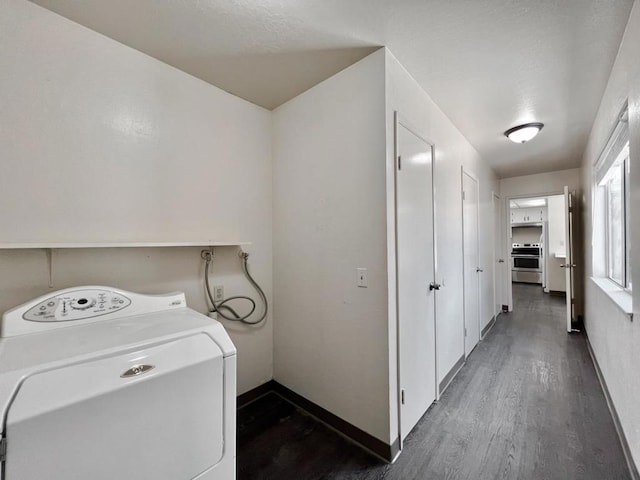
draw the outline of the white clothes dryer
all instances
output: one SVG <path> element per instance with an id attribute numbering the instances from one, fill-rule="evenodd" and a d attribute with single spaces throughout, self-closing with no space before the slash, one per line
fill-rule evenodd
<path id="1" fill-rule="evenodd" d="M 36 299 L 3 314 L 0 335 L 0 406 L 2 413 L 0 454 L 3 480 L 235 480 L 236 444 L 236 350 L 224 329 L 218 322 L 187 308 L 184 294 L 143 295 L 101 286 L 89 286 L 62 290 Z"/>

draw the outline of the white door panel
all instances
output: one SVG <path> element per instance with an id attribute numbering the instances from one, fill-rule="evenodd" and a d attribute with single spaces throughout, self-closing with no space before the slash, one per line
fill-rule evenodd
<path id="1" fill-rule="evenodd" d="M 462 177 L 463 189 L 463 257 L 464 279 L 464 319 L 466 336 L 465 337 L 465 355 L 468 356 L 480 340 L 480 283 L 478 213 L 478 182 L 466 172 L 463 171 Z"/>
<path id="2" fill-rule="evenodd" d="M 494 237 L 493 241 L 494 245 L 493 255 L 494 263 L 494 315 L 497 317 L 500 313 L 502 309 L 502 292 L 504 269 L 506 264 L 503 257 L 502 238 L 502 211 L 500 199 L 495 193 L 493 196 L 494 220 Z"/>
<path id="3" fill-rule="evenodd" d="M 433 200 L 432 171 L 432 147 L 398 122 L 397 127 L 399 161 L 396 170 L 397 201 L 396 205 L 397 225 L 397 269 L 399 348 L 399 385 L 401 390 L 400 413 L 400 435 L 403 440 L 436 398 L 435 333 L 434 303 L 435 292 L 428 287 L 434 280 Z"/>

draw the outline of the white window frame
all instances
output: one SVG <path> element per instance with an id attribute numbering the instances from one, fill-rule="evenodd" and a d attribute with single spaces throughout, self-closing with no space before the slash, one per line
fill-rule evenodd
<path id="1" fill-rule="evenodd" d="M 598 188 L 604 189 L 604 213 L 603 224 L 605 236 L 605 246 L 604 250 L 605 268 L 606 277 L 611 281 L 627 291 L 631 291 L 632 286 L 631 282 L 630 267 L 629 214 L 629 143 L 627 142 L 600 182 Z M 611 247 L 610 243 L 611 223 L 612 218 L 608 215 L 610 198 L 609 189 L 609 178 L 613 169 L 621 169 L 621 184 L 622 189 L 621 196 L 622 203 L 621 214 L 622 222 L 621 226 L 622 246 L 622 270 L 620 279 L 613 278 L 611 272 Z"/>
<path id="2" fill-rule="evenodd" d="M 613 288 L 631 295 L 632 283 L 630 264 L 630 220 L 629 181 L 630 159 L 628 119 L 628 109 L 625 105 L 607 144 L 594 166 L 593 174 L 594 202 L 593 206 L 594 214 L 593 220 L 594 232 L 594 249 L 593 253 L 594 281 L 602 286 L 601 281 L 608 282 Z M 622 206 L 621 210 L 622 260 L 622 279 L 613 279 L 610 273 L 611 269 L 610 246 L 611 219 L 608 214 L 609 210 L 609 182 L 614 171 L 621 168 L 621 196 Z M 598 235 L 601 240 L 596 242 Z"/>

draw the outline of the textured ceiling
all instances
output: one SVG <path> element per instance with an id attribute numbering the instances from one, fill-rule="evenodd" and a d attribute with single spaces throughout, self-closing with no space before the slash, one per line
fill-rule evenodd
<path id="1" fill-rule="evenodd" d="M 272 109 L 383 45 L 387 46 L 502 178 L 577 167 L 614 60 L 634 0 L 226 0 L 34 0 L 38 4 L 248 100 Z M 542 121 L 546 126 L 537 138 L 524 145 L 512 144 L 502 134 L 508 127 L 531 121 Z"/>

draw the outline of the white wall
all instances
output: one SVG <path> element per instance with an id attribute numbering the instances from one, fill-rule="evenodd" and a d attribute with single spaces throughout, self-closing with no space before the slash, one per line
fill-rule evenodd
<path id="1" fill-rule="evenodd" d="M 446 285 L 437 296 L 438 340 L 438 381 L 442 380 L 464 353 L 463 314 L 459 298 L 463 283 L 461 258 L 462 240 L 461 166 L 478 176 L 480 187 L 481 258 L 484 265 L 491 266 L 493 254 L 492 191 L 499 190 L 496 177 L 456 128 L 388 51 L 382 49 L 275 110 L 274 115 L 274 287 L 277 318 L 274 333 L 275 379 L 288 387 L 387 443 L 392 443 L 397 437 L 397 395 L 394 203 L 394 111 L 398 112 L 435 146 L 436 217 L 438 277 Z M 482 283 L 482 325 L 492 320 L 493 282 L 489 274 Z M 369 289 L 356 288 L 356 267 L 369 268 Z"/>
<path id="2" fill-rule="evenodd" d="M 271 297 L 271 113 L 24 0 L 5 0 L 0 11 L 0 162 L 3 171 L 0 177 L 0 242 L 183 241 L 209 239 L 221 241 L 251 241 L 251 270 Z M 186 291 L 190 306 L 205 311 L 199 249 L 145 249 L 141 250 L 61 251 L 54 255 L 54 289 L 81 284 L 106 284 L 143 292 Z M 40 251 L 0 251 L 0 312 L 50 290 L 44 253 Z M 270 318 L 264 326 L 253 329 L 233 326 L 231 335 L 239 350 L 239 394 L 272 378 L 272 330 Z M 246 293 L 258 297 L 243 280 L 235 248 L 217 250 L 215 283 L 225 284 L 225 294 Z"/>
<path id="3" fill-rule="evenodd" d="M 384 50 L 380 50 L 274 110 L 274 294 L 276 323 L 274 329 L 275 380 L 383 441 L 390 444 L 389 409 L 386 232 L 385 191 Z M 356 284 L 357 267 L 368 268 L 369 288 L 358 288 Z"/>
<path id="4" fill-rule="evenodd" d="M 395 343 L 395 299 L 388 297 L 395 272 L 388 272 L 388 254 L 394 247 L 388 230 L 393 156 L 389 157 L 389 123 L 397 109 L 435 143 L 437 279 L 444 284 L 438 298 L 438 380 L 442 379 L 464 352 L 461 294 L 462 286 L 461 167 L 478 177 L 480 189 L 481 259 L 486 272 L 482 281 L 482 325 L 491 321 L 493 288 L 488 266 L 492 263 L 492 191 L 499 190 L 496 177 L 450 121 L 386 49 L 377 52 L 277 109 L 272 114 L 24 0 L 6 0 L 0 13 L 0 107 L 3 174 L 0 178 L 0 204 L 12 206 L 0 211 L 1 242 L 184 241 L 192 240 L 251 241 L 251 270 L 271 297 L 272 208 L 275 213 L 274 237 L 276 326 L 272 333 L 271 318 L 260 328 L 227 325 L 239 350 L 239 394 L 272 378 L 272 344 L 275 354 L 275 379 L 387 443 L 394 441 L 397 430 Z M 205 311 L 199 248 L 168 249 L 92 249 L 54 252 L 54 289 L 81 284 L 107 284 L 148 293 L 184 290 L 192 307 Z M 46 258 L 42 251 L 0 251 L 0 311 L 49 291 Z M 216 250 L 216 283 L 225 284 L 227 294 L 246 293 L 256 296 L 242 279 L 234 247 Z M 369 289 L 356 288 L 356 267 L 368 267 Z"/>
<path id="5" fill-rule="evenodd" d="M 637 220 L 640 209 L 640 61 L 640 5 L 636 2 L 632 10 L 625 34 L 595 121 L 583 159 L 582 168 L 584 187 L 583 205 L 585 232 L 585 250 L 584 261 L 587 267 L 585 273 L 586 298 L 585 322 L 588 335 L 621 423 L 636 465 L 640 465 L 640 410 L 637 405 L 640 394 L 640 381 L 637 376 L 640 369 L 640 314 L 640 288 L 635 288 L 633 295 L 634 322 L 614 305 L 608 296 L 589 280 L 592 273 L 592 231 L 593 185 L 592 166 L 597 160 L 607 141 L 625 101 L 629 101 L 629 114 L 631 177 L 631 257 L 633 278 L 640 279 L 640 224 Z"/>
<path id="6" fill-rule="evenodd" d="M 562 193 L 564 186 L 568 186 L 570 191 L 576 191 L 576 199 L 580 199 L 582 194 L 581 177 L 581 170 L 578 168 L 517 177 L 505 178 L 500 180 L 500 190 L 506 210 L 510 197 L 536 197 Z M 511 268 L 510 262 L 505 264 L 505 270 L 502 298 L 506 299 L 511 310 L 513 306 L 510 271 L 506 271 L 506 267 Z M 576 250 L 574 254 L 576 258 L 581 258 L 581 248 L 583 236 L 579 213 L 574 223 L 574 232 L 576 236 Z M 582 311 L 581 304 L 581 294 L 582 284 L 581 279 L 583 268 L 580 264 L 576 272 L 578 277 L 576 281 L 575 292 L 577 311 L 579 315 Z M 509 238 L 509 227 L 504 233 L 507 240 L 505 244 L 504 259 L 510 259 L 511 242 Z"/>
<path id="7" fill-rule="evenodd" d="M 461 294 L 463 289 L 462 264 L 462 166 L 479 180 L 480 258 L 484 272 L 481 277 L 481 329 L 492 320 L 493 312 L 493 280 L 491 267 L 493 263 L 493 202 L 492 191 L 498 192 L 499 188 L 495 174 L 483 161 L 477 152 L 391 53 L 387 49 L 387 111 L 386 115 L 387 135 L 388 245 L 390 266 L 392 253 L 395 249 L 393 206 L 394 153 L 393 148 L 393 115 L 396 110 L 425 138 L 430 140 L 435 147 L 434 178 L 435 192 L 436 268 L 436 281 L 444 285 L 436 294 L 437 346 L 437 378 L 440 383 L 464 353 L 464 324 Z M 395 359 L 396 331 L 395 307 L 389 311 L 390 323 L 390 342 L 391 358 Z M 391 406 L 397 410 L 395 391 L 391 391 Z M 395 271 L 390 267 L 390 285 L 395 286 Z M 390 299 L 394 294 L 394 287 L 389 290 Z M 395 363 L 390 370 L 395 376 Z M 398 380 L 393 376 L 392 385 Z"/>
<path id="8" fill-rule="evenodd" d="M 500 179 L 500 191 L 506 202 L 508 198 L 516 198 L 547 196 L 544 194 L 561 194 L 565 185 L 568 186 L 570 191 L 574 190 L 579 194 L 581 191 L 581 185 L 580 168 L 552 172 Z"/>

